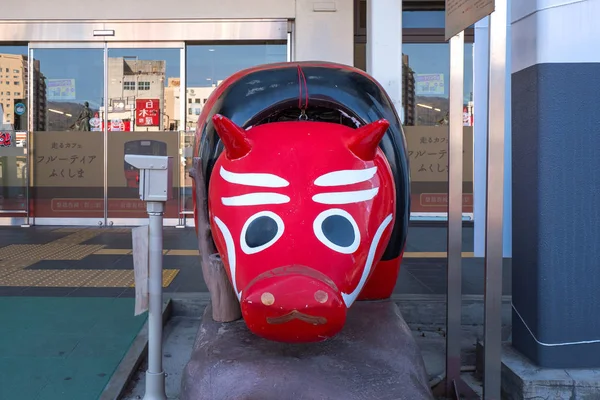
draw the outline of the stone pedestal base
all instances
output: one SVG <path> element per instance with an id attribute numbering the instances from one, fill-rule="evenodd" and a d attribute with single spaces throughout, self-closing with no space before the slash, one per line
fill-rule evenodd
<path id="1" fill-rule="evenodd" d="M 304 344 L 287 344 L 268 341 L 255 336 L 247 329 L 243 320 L 230 323 L 217 323 L 212 320 L 210 305 L 206 308 L 190 360 L 183 372 L 180 400 L 323 400 L 328 399 L 355 400 L 429 400 L 433 398 L 428 383 L 428 378 L 420 351 L 397 306 L 391 301 L 376 302 L 356 302 L 349 311 L 345 328 L 335 337 L 322 343 Z"/>
<path id="2" fill-rule="evenodd" d="M 503 398 L 510 400 L 543 399 L 600 400 L 600 369 L 557 369 L 543 368 L 534 364 L 527 358 L 514 349 L 508 342 L 502 346 L 502 390 Z"/>

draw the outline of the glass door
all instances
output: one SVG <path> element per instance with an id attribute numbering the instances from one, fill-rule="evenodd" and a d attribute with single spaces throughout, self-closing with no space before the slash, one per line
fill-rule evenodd
<path id="1" fill-rule="evenodd" d="M 32 213 L 36 219 L 46 219 L 45 223 L 60 224 L 104 224 L 105 220 L 104 162 L 105 156 L 104 136 L 100 113 L 104 106 L 104 83 L 105 43 L 81 43 L 72 45 L 57 43 L 31 43 L 30 48 L 30 64 L 32 71 L 30 103 L 33 117 L 31 140 L 31 183 Z"/>
<path id="2" fill-rule="evenodd" d="M 290 55 L 287 41 L 246 44 L 220 44 L 186 45 L 182 42 L 138 43 L 31 43 L 30 48 L 30 68 L 36 72 L 31 84 L 33 96 L 29 101 L 32 114 L 30 191 L 31 211 L 35 224 L 130 225 L 147 218 L 144 203 L 139 200 L 138 170 L 124 161 L 125 154 L 163 155 L 173 157 L 172 198 L 166 203 L 165 216 L 167 220 L 183 222 L 193 211 L 190 171 L 195 124 L 209 96 L 226 77 L 242 69 L 262 64 L 287 61 Z"/>
<path id="3" fill-rule="evenodd" d="M 411 43 L 407 41 L 403 44 L 404 128 L 407 142 L 411 171 L 411 211 L 414 216 L 420 216 L 424 219 L 446 218 L 448 202 L 448 154 L 449 76 L 450 72 L 448 43 Z M 465 68 L 463 110 L 463 216 L 472 215 L 473 209 L 473 61 L 472 53 L 473 44 L 466 41 L 464 48 L 464 64 Z"/>
<path id="4" fill-rule="evenodd" d="M 124 161 L 125 154 L 137 154 L 167 156 L 173 157 L 173 183 L 171 189 L 172 199 L 165 203 L 165 219 L 177 219 L 179 215 L 179 187 L 181 163 L 179 130 L 183 130 L 183 122 L 180 108 L 183 88 L 182 75 L 184 43 L 107 43 L 107 69 L 106 106 L 100 110 L 100 118 L 105 120 L 107 125 L 107 160 L 106 165 L 107 187 L 107 212 L 108 224 L 131 224 L 133 219 L 147 218 L 145 203 L 139 199 L 138 169 Z"/>
<path id="5" fill-rule="evenodd" d="M 182 215 L 184 219 L 193 215 L 193 205 L 192 182 L 188 172 L 192 165 L 194 136 L 197 122 L 202 110 L 210 95 L 224 79 L 238 71 L 247 68 L 263 64 L 289 61 L 291 54 L 287 41 L 277 41 L 273 42 L 234 44 L 187 44 L 186 49 L 186 89 L 184 99 L 185 124 L 180 128 L 185 130 L 182 136 L 182 158 L 183 168 L 181 186 L 181 203 Z"/>
<path id="6" fill-rule="evenodd" d="M 30 72 L 28 61 L 28 46 L 0 46 L 0 219 L 9 219 L 7 223 L 12 223 L 15 217 L 27 218 L 28 211 L 27 150 L 29 93 L 27 89 Z"/>

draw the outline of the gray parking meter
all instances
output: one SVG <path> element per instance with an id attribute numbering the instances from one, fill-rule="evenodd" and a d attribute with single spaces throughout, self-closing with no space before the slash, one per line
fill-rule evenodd
<path id="1" fill-rule="evenodd" d="M 166 400 L 165 383 L 165 375 L 162 364 L 162 293 L 163 223 L 164 203 L 172 197 L 172 157 L 147 155 L 125 154 L 125 161 L 135 167 L 139 169 L 139 194 L 141 200 L 146 202 L 149 217 L 148 232 L 148 298 L 149 302 L 148 327 L 148 369 L 146 373 L 146 388 L 144 400 Z"/>

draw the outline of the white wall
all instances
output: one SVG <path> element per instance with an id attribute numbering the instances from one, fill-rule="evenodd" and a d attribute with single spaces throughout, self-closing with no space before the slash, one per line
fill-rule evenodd
<path id="1" fill-rule="evenodd" d="M 513 42 L 518 43 L 518 48 L 515 52 L 512 64 L 512 72 L 514 73 L 534 65 L 548 63 L 598 63 L 600 59 L 600 52 L 598 48 L 597 41 L 600 36 L 600 24 L 597 19 L 600 14 L 600 0 L 539 0 L 535 2 L 518 0 L 514 0 L 513 12 L 508 14 L 512 19 Z"/>
<path id="2" fill-rule="evenodd" d="M 295 25 L 294 61 L 330 61 L 350 65 L 354 64 L 354 9 L 353 0 L 322 1 L 302 0 L 296 0 Z M 329 8 L 333 11 L 325 11 Z"/>
<path id="3" fill-rule="evenodd" d="M 382 86 L 390 97 L 401 119 L 404 117 L 402 99 L 402 12 L 402 0 L 378 0 L 367 2 L 367 33 L 368 37 L 366 57 L 367 72 L 375 78 Z"/>
<path id="4" fill-rule="evenodd" d="M 475 105 L 474 130 L 474 252 L 476 257 L 483 257 L 485 253 L 486 190 L 487 158 L 487 127 L 488 87 L 487 76 L 489 69 L 488 55 L 489 45 L 489 19 L 487 17 L 475 24 L 474 65 L 474 101 Z M 511 128 L 511 65 L 512 61 L 511 48 L 511 26 L 509 17 L 507 24 L 506 94 L 505 109 L 505 114 L 504 185 L 503 242 L 503 257 L 512 257 L 512 199 Z M 508 16 L 511 15 L 511 0 L 508 0 Z"/>
<path id="5" fill-rule="evenodd" d="M 198 1 L 180 0 L 131 0 L 127 1 L 117 0 L 103 0 L 99 2 L 92 2 L 81 0 L 33 0 L 20 1 L 1 0 L 0 20 L 83 20 L 170 19 L 176 18 L 187 19 L 212 18 L 295 18 L 296 0 L 202 0 Z"/>

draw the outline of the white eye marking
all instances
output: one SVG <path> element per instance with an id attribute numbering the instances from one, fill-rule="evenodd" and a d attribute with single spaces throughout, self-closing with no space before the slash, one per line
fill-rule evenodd
<path id="1" fill-rule="evenodd" d="M 358 226 L 353 217 L 347 211 L 340 209 L 329 209 L 319 214 L 315 219 L 313 223 L 313 229 L 316 237 L 327 247 L 337 252 L 344 254 L 352 254 L 358 249 L 361 238 Z"/>
<path id="2" fill-rule="evenodd" d="M 391 222 L 393 218 L 393 214 L 391 214 L 386 217 L 377 230 L 375 234 L 369 250 L 367 260 L 360 280 L 356 288 L 349 294 L 342 292 L 342 297 L 347 307 L 351 306 L 364 286 L 372 268 L 376 251 L 379 243 L 384 232 L 387 227 Z"/>
<path id="3" fill-rule="evenodd" d="M 229 183 L 250 186 L 275 188 L 289 186 L 289 182 L 277 175 L 265 173 L 236 173 L 225 170 L 221 165 L 220 172 L 220 176 Z"/>
<path id="4" fill-rule="evenodd" d="M 356 203 L 373 199 L 377 195 L 378 191 L 378 187 L 372 189 L 353 191 L 341 192 L 323 193 L 314 195 L 312 199 L 317 203 L 326 204 L 345 204 Z"/>
<path id="5" fill-rule="evenodd" d="M 278 204 L 284 204 L 290 202 L 290 198 L 284 195 L 276 193 L 251 193 L 243 195 L 230 197 L 225 197 L 221 198 L 223 205 L 228 206 L 251 206 L 255 205 Z"/>
<path id="6" fill-rule="evenodd" d="M 284 232 L 284 221 L 276 214 L 269 211 L 261 211 L 251 216 L 245 223 L 242 229 L 240 237 L 240 243 L 242 251 L 247 254 L 253 254 L 262 251 L 271 246 L 281 238 Z"/>
<path id="7" fill-rule="evenodd" d="M 338 186 L 350 185 L 367 181 L 371 179 L 377 173 L 377 166 L 362 170 L 344 170 L 334 171 L 320 176 L 315 180 L 314 184 L 321 187 Z"/>
<path id="8" fill-rule="evenodd" d="M 230 270 L 232 284 L 234 291 L 238 298 L 238 301 L 241 297 L 241 292 L 238 292 L 237 288 L 236 279 L 236 262 L 235 247 L 234 243 L 233 238 L 228 228 L 223 221 L 221 221 L 218 217 L 214 216 L 214 220 L 221 232 L 225 241 L 227 253 L 228 262 Z"/>

